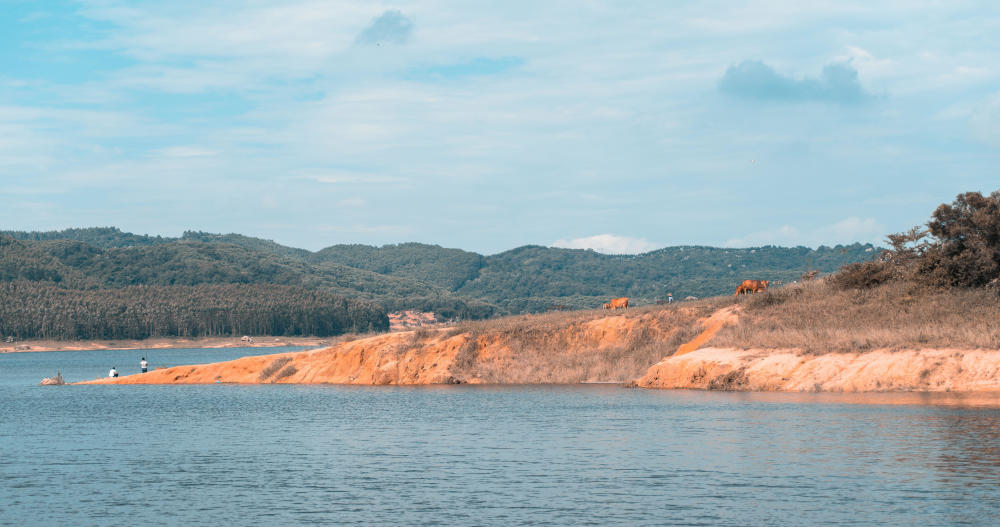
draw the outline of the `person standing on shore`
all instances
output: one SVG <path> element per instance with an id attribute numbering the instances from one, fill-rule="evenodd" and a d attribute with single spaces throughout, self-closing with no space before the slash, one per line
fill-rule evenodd
<path id="1" fill-rule="evenodd" d="M 116 367 L 111 367 L 113 368 L 109 371 L 109 375 L 108 376 L 112 378 L 117 378 L 119 375 L 117 370 Z"/>
<path id="2" fill-rule="evenodd" d="M 146 357 L 142 357 L 140 364 L 141 373 L 146 373 L 148 370 L 148 363 L 145 358 Z"/>

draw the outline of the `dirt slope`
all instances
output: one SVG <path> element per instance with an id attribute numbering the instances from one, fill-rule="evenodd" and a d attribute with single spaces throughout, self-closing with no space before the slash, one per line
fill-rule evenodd
<path id="1" fill-rule="evenodd" d="M 682 355 L 668 357 L 652 367 L 636 384 L 642 388 L 685 388 L 758 391 L 823 391 L 846 392 L 877 391 L 1000 391 L 1000 350 L 945 350 L 935 349 L 891 351 L 879 350 L 862 353 L 831 353 L 817 356 L 804 354 L 791 350 L 744 350 L 705 348 Z"/>
<path id="2" fill-rule="evenodd" d="M 346 384 L 430 384 L 456 382 L 449 376 L 449 369 L 460 346 L 465 343 L 467 337 L 437 338 L 418 347 L 406 349 L 413 333 L 394 333 L 344 343 L 316 350 L 240 358 L 232 361 L 211 364 L 173 367 L 114 379 L 105 378 L 87 382 L 83 384 L 201 384 L 221 382 L 228 383 L 323 383 Z"/>
<path id="3" fill-rule="evenodd" d="M 708 318 L 702 321 L 703 331 L 697 335 L 694 339 L 679 346 L 674 355 L 682 355 L 696 350 L 701 347 L 709 341 L 727 324 L 734 323 L 738 320 L 739 306 L 730 306 L 719 310 L 714 313 Z"/>

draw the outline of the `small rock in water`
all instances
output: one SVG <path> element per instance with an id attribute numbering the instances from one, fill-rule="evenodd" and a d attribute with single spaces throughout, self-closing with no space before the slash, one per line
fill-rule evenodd
<path id="1" fill-rule="evenodd" d="M 51 378 L 43 378 L 39 385 L 64 385 L 65 382 L 59 371 L 56 376 Z"/>

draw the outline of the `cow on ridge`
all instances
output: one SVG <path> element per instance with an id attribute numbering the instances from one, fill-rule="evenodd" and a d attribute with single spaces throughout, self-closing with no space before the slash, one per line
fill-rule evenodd
<path id="1" fill-rule="evenodd" d="M 770 281 L 764 280 L 744 280 L 738 287 L 734 296 L 737 296 L 741 294 L 751 294 L 764 291 L 768 288 Z"/>
<path id="2" fill-rule="evenodd" d="M 620 298 L 613 299 L 608 303 L 604 304 L 604 309 L 616 310 L 620 308 L 627 309 L 629 306 L 629 301 L 628 297 L 622 297 Z"/>

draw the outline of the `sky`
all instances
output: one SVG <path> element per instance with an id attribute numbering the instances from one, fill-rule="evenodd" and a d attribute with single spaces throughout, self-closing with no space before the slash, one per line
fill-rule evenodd
<path id="1" fill-rule="evenodd" d="M 671 245 L 749 246 L 811 246 L 874 242 L 927 221 L 935 207 L 966 191 L 992 192 L 1000 185 L 1000 5 L 990 2 L 893 1 L 615 2 L 580 0 L 478 2 L 220 1 L 0 0 L 0 230 L 53 230 L 71 227 L 115 226 L 130 232 L 176 236 L 187 230 L 245 234 L 313 250 L 339 243 L 383 244 L 416 241 L 492 254 L 528 243 L 633 254 Z"/>

